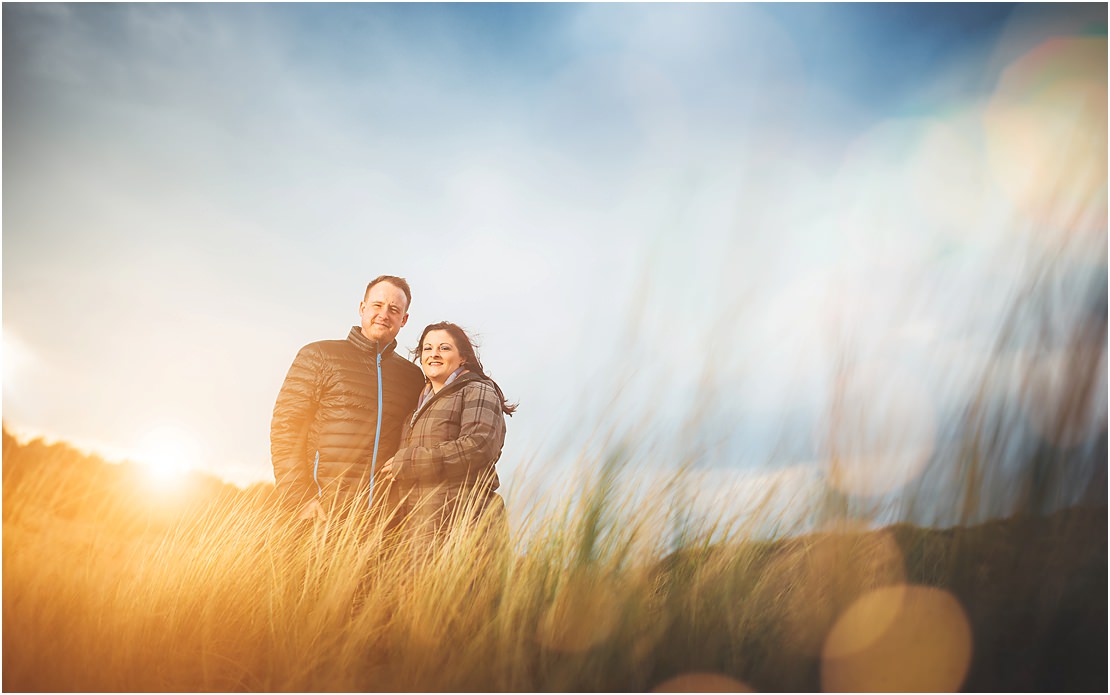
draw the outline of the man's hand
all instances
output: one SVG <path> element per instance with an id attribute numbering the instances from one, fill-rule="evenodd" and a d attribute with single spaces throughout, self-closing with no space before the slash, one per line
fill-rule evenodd
<path id="1" fill-rule="evenodd" d="M 323 521 L 327 519 L 327 515 L 322 505 L 318 499 L 314 498 L 308 501 L 299 511 L 296 518 L 299 520 L 314 520 L 318 519 Z"/>

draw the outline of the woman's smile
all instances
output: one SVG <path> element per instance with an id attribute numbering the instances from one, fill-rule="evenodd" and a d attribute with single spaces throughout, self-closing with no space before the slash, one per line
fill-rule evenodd
<path id="1" fill-rule="evenodd" d="M 424 374 L 432 385 L 434 390 L 439 391 L 453 372 L 461 366 L 462 360 L 454 340 L 448 332 L 443 330 L 438 330 L 427 333 L 424 343 L 421 347 L 422 363 Z"/>

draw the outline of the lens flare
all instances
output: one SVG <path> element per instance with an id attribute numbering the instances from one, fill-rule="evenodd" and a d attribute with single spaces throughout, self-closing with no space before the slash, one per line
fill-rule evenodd
<path id="1" fill-rule="evenodd" d="M 1040 436 L 1058 446 L 1072 446 L 1086 441 L 1107 428 L 1106 346 L 1088 341 L 1080 344 L 1071 350 L 1056 350 L 1033 359 L 1029 372 L 1028 395 L 1025 405 L 1025 415 Z"/>
<path id="2" fill-rule="evenodd" d="M 983 117 L 991 171 L 996 182 L 1017 209 L 1036 225 L 1040 239 L 1049 250 L 1073 248 L 1084 256 L 1099 250 L 1098 243 L 1104 243 L 1107 212 L 1107 45 L 1106 37 L 1061 37 L 1049 39 L 1008 66 Z"/>
<path id="3" fill-rule="evenodd" d="M 857 373 L 839 378 L 826 437 L 828 452 L 826 468 L 829 484 L 845 493 L 863 496 L 875 496 L 895 491 L 920 475 L 933 451 L 936 426 L 933 399 L 921 380 L 902 369 L 866 367 Z"/>
<path id="4" fill-rule="evenodd" d="M 674 677 L 654 687 L 651 692 L 683 692 L 696 693 L 719 692 L 756 692 L 755 690 L 743 682 L 721 674 L 706 672 L 691 672 Z"/>
<path id="5" fill-rule="evenodd" d="M 960 114 L 954 114 L 924 123 L 912 155 L 906 163 L 907 173 L 910 183 L 907 188 L 914 204 L 914 215 L 931 229 L 944 230 L 964 241 L 985 227 L 986 203 L 989 199 L 988 178 L 982 150 L 974 135 L 976 125 L 971 117 Z"/>
<path id="6" fill-rule="evenodd" d="M 819 655 L 824 639 L 837 617 L 860 596 L 879 587 L 902 584 L 905 580 L 904 560 L 898 544 L 890 533 L 885 531 L 869 531 L 844 525 L 791 544 L 784 554 L 770 564 L 761 583 L 761 591 L 766 592 L 768 602 L 775 601 L 783 610 L 780 626 L 790 650 L 809 655 Z"/>
<path id="7" fill-rule="evenodd" d="M 604 580 L 588 575 L 579 574 L 573 576 L 559 588 L 554 599 L 541 620 L 537 630 L 537 639 L 544 646 L 553 650 L 565 652 L 579 652 L 588 650 L 602 643 L 610 636 L 617 622 L 616 607 L 618 603 L 617 596 Z"/>
<path id="8" fill-rule="evenodd" d="M 885 691 L 892 692 L 950 692 L 960 689 L 970 665 L 972 650 L 972 632 L 963 608 L 951 594 L 939 589 L 916 585 L 903 585 L 879 589 L 860 598 L 841 615 L 826 639 L 822 655 L 821 682 L 823 691 L 836 692 Z"/>
<path id="9" fill-rule="evenodd" d="M 872 646 L 891 628 L 904 603 L 907 586 L 903 584 L 883 588 L 869 593 L 856 601 L 839 617 L 826 637 L 822 650 L 824 659 L 841 659 L 855 655 Z"/>
<path id="10" fill-rule="evenodd" d="M 671 620 L 664 611 L 655 611 L 648 607 L 644 620 L 641 624 L 640 633 L 635 639 L 631 646 L 631 653 L 634 659 L 639 662 L 651 662 L 654 658 L 655 650 L 659 648 L 672 624 Z M 647 592 L 652 590 L 645 586 L 639 586 L 638 591 Z"/>

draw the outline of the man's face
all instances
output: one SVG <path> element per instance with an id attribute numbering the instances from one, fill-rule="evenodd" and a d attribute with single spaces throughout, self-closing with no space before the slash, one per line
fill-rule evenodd
<path id="1" fill-rule="evenodd" d="M 361 319 L 363 335 L 382 346 L 386 345 L 395 338 L 408 319 L 406 298 L 404 292 L 399 288 L 387 281 L 382 281 L 372 287 L 364 300 L 360 303 L 359 312 Z"/>

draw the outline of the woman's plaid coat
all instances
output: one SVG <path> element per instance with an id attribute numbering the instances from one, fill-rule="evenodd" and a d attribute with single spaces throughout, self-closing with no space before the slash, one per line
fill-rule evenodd
<path id="1" fill-rule="evenodd" d="M 401 446 L 392 459 L 393 481 L 388 490 L 388 507 L 396 512 L 392 519 L 417 535 L 430 535 L 445 522 L 461 512 L 474 517 L 493 505 L 503 512 L 503 501 L 494 491 L 500 486 L 494 466 L 501 453 L 506 431 L 501 399 L 491 381 L 470 372 L 464 372 L 452 382 L 426 400 L 403 425 Z"/>

